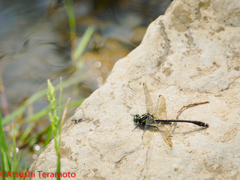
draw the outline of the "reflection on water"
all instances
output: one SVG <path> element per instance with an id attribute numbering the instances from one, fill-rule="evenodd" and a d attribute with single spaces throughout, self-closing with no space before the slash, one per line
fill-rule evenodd
<path id="1" fill-rule="evenodd" d="M 1 28 L 0 35 L 1 39 L 0 50 L 0 64 L 9 104 L 13 107 L 21 102 L 30 95 L 42 88 L 46 83 L 46 79 L 54 80 L 59 77 L 68 78 L 75 72 L 75 67 L 72 63 L 70 56 L 71 52 L 69 27 L 64 7 L 60 0 L 58 5 L 55 1 L 39 1 L 23 0 L 17 4 L 10 1 L 3 2 L 1 9 L 3 10 L 0 16 L 0 21 L 5 24 L 4 29 Z M 130 0 L 106 1 L 96 0 L 91 1 L 77 0 L 75 4 L 77 27 L 78 34 L 81 36 L 88 26 L 94 25 L 96 29 L 95 33 L 82 59 L 86 62 L 85 71 L 89 76 L 85 82 L 92 92 L 98 87 L 102 85 L 106 79 L 116 61 L 124 57 L 139 44 L 146 30 L 146 26 L 154 19 L 164 12 L 170 1 L 138 1 Z M 83 90 L 80 87 L 79 91 Z"/>
<path id="2" fill-rule="evenodd" d="M 46 83 L 47 79 L 51 79 L 53 83 L 59 83 L 59 76 L 63 77 L 63 81 L 76 75 L 76 67 L 71 58 L 71 45 L 68 20 L 63 6 L 60 0 L 56 1 L 42 0 L 37 1 L 27 0 L 22 0 L 17 2 L 9 1 L 1 1 L 0 12 L 0 21 L 1 25 L 0 34 L 0 66 L 9 108 L 10 112 L 18 106 L 34 93 L 46 87 Z M 171 2 L 171 0 L 158 1 L 154 0 L 119 0 L 115 1 L 109 0 L 74 0 L 75 6 L 77 29 L 77 33 L 80 37 L 90 25 L 94 25 L 95 32 L 82 58 L 85 63 L 85 67 L 81 73 L 87 74 L 87 78 L 74 86 L 65 90 L 64 96 L 74 99 L 79 99 L 87 97 L 96 89 L 103 84 L 110 73 L 116 61 L 124 57 L 140 43 L 148 25 L 156 18 L 163 13 Z M 45 98 L 33 104 L 33 114 L 45 107 L 48 103 Z M 43 130 L 46 126 L 48 120 L 45 118 L 38 122 L 34 132 Z M 44 145 L 38 144 L 34 146 L 36 154 L 36 147 Z M 23 131 L 27 127 L 21 127 Z M 30 157 L 36 158 L 35 154 Z M 73 113 L 74 109 L 68 113 Z"/>

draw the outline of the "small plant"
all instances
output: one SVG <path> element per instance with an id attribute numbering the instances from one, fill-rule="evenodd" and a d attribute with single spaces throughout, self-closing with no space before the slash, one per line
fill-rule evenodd
<path id="1" fill-rule="evenodd" d="M 17 177 L 11 174 L 14 173 L 18 172 L 20 160 L 22 156 L 22 152 L 21 151 L 18 156 L 17 153 L 18 155 L 16 144 L 16 138 L 17 132 L 16 127 L 15 129 L 13 125 L 12 131 L 11 135 L 12 133 L 13 144 L 11 148 L 8 148 L 5 136 L 3 129 L 1 115 L 1 111 L 0 114 L 0 148 L 1 170 L 0 174 L 1 172 L 0 178 L 2 178 L 2 180 L 7 180 L 24 179 L 22 178 L 15 178 Z M 26 166 L 23 173 L 27 172 L 27 166 Z M 11 157 L 9 154 L 9 149 L 11 149 Z"/>
<path id="2" fill-rule="evenodd" d="M 62 88 L 60 88 L 59 108 L 59 112 L 57 115 L 57 108 L 55 96 L 55 90 L 49 79 L 48 78 L 47 84 L 48 82 L 48 95 L 47 93 L 48 100 L 50 104 L 51 111 L 49 112 L 49 116 L 51 123 L 51 127 L 49 133 L 51 136 L 51 131 L 52 131 L 55 144 L 55 148 L 57 156 L 57 168 L 56 172 L 59 173 L 60 173 L 61 169 L 61 164 L 60 160 L 61 156 L 61 115 L 62 93 Z M 56 179 L 60 179 L 59 175 Z"/>

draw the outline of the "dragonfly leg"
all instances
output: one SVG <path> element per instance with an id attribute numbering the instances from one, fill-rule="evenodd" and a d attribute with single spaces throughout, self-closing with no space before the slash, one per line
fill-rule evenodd
<path id="1" fill-rule="evenodd" d="M 136 126 L 132 131 L 133 131 L 137 128 L 141 126 L 140 124 Z"/>

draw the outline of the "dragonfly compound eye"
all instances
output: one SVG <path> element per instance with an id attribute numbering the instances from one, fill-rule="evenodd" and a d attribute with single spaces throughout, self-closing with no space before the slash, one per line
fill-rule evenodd
<path id="1" fill-rule="evenodd" d="M 137 122 L 137 118 L 138 120 L 137 116 L 134 116 L 134 122 Z"/>

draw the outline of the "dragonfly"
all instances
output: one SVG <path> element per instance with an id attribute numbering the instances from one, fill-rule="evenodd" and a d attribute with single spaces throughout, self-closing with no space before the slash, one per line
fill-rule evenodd
<path id="1" fill-rule="evenodd" d="M 156 131 L 161 134 L 165 142 L 171 147 L 172 147 L 172 143 L 170 135 L 170 130 L 169 130 L 161 123 L 164 122 L 180 122 L 191 123 L 196 125 L 206 127 L 204 128 L 210 127 L 205 123 L 200 121 L 182 120 L 168 120 L 167 117 L 166 106 L 166 102 L 164 96 L 160 95 L 159 94 L 157 106 L 155 107 L 154 108 L 153 103 L 148 89 L 146 84 L 144 83 L 143 82 L 143 86 L 145 94 L 145 101 L 147 109 L 147 113 L 146 113 L 142 115 L 136 114 L 133 119 L 134 123 L 137 125 L 134 129 L 138 127 L 144 127 L 143 138 L 142 136 L 143 144 L 143 145 L 147 145 L 151 140 L 153 136 L 154 132 L 156 132 Z"/>

